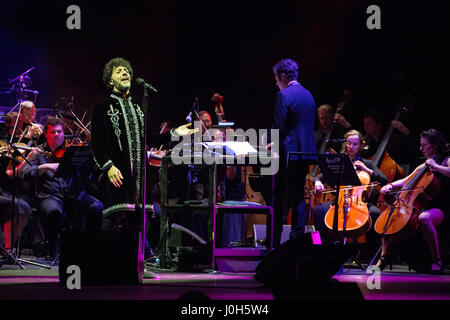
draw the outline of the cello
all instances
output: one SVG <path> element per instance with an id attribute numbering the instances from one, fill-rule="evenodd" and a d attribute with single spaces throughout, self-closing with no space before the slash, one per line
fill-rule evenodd
<path id="1" fill-rule="evenodd" d="M 321 192 L 314 192 L 314 183 L 313 179 L 320 173 L 319 165 L 312 165 L 309 167 L 309 171 L 306 177 L 305 186 L 304 190 L 307 215 L 307 221 L 305 221 L 306 226 L 311 226 L 314 224 L 311 212 L 313 211 L 317 204 L 324 202 L 331 202 L 334 198 L 333 194 L 328 192 L 323 193 Z M 335 122 L 333 121 L 331 128 L 328 130 L 323 139 L 320 147 L 317 153 L 325 153 L 327 149 L 328 142 L 334 130 L 335 126 Z M 337 113 L 341 113 L 344 108 L 345 104 L 349 101 L 351 97 L 351 92 L 345 89 L 342 101 L 338 105 L 332 117 L 334 119 Z M 288 216 L 288 221 L 291 213 L 291 210 Z M 331 152 L 335 152 L 335 151 L 331 149 Z"/>
<path id="2" fill-rule="evenodd" d="M 438 192 L 440 187 L 440 183 L 437 177 L 431 172 L 425 163 L 416 169 L 406 180 L 401 190 L 392 192 L 395 195 L 386 209 L 381 213 L 376 222 L 374 227 L 376 232 L 383 235 L 389 235 L 401 232 L 407 235 L 412 235 L 416 230 L 418 226 L 418 217 L 422 209 Z"/>
<path id="3" fill-rule="evenodd" d="M 361 170 L 357 170 L 358 177 L 361 182 L 362 186 L 345 186 L 340 189 L 337 203 L 338 207 L 338 214 L 337 233 L 338 237 L 351 238 L 356 238 L 366 233 L 370 229 L 372 222 L 367 205 L 368 193 L 368 189 L 376 185 L 370 183 L 370 177 L 368 173 Z M 335 211 L 335 205 L 331 205 L 326 214 L 325 219 L 325 224 L 331 231 L 333 228 L 334 217 Z"/>

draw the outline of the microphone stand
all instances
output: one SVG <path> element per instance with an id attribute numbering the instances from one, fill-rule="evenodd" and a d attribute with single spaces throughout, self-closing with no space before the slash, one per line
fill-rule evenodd
<path id="1" fill-rule="evenodd" d="M 146 146 L 147 146 L 148 117 L 148 88 L 144 86 L 143 90 L 143 98 L 142 109 L 144 116 L 144 130 L 143 145 L 141 149 L 141 154 L 136 156 L 141 157 L 142 167 L 137 170 L 141 170 L 141 194 L 137 195 L 136 202 L 135 210 L 138 215 L 139 220 L 138 227 L 139 236 L 138 267 L 138 277 L 142 283 L 143 282 L 144 272 L 145 248 L 145 227 L 146 195 L 146 181 L 147 161 L 148 163 Z"/>

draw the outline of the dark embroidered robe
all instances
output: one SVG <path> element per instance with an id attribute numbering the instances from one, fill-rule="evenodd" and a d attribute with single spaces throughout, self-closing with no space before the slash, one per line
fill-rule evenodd
<path id="1" fill-rule="evenodd" d="M 144 165 L 141 158 L 141 154 L 144 142 L 144 115 L 139 106 L 133 102 L 131 95 L 126 99 L 113 93 L 109 97 L 95 105 L 93 109 L 91 123 L 91 146 L 95 161 L 104 173 L 100 183 L 100 188 L 104 208 L 103 212 L 104 216 L 121 211 L 134 211 L 136 202 L 142 203 L 138 198 L 141 194 L 141 183 L 144 171 Z M 148 124 L 147 137 L 147 145 L 152 146 L 158 146 L 171 140 L 170 131 L 164 134 L 152 133 Z M 122 187 L 117 188 L 110 182 L 107 176 L 107 172 L 113 164 L 121 171 L 124 178 Z M 147 209 L 150 204 L 146 204 Z"/>

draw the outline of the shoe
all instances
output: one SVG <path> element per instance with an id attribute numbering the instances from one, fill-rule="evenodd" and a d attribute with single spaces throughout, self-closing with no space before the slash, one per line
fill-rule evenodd
<path id="1" fill-rule="evenodd" d="M 444 269 L 441 259 L 438 259 L 432 263 L 431 270 L 431 274 L 438 274 L 442 273 Z"/>
<path id="2" fill-rule="evenodd" d="M 390 266 L 390 270 L 392 270 L 392 258 L 389 256 L 388 256 L 384 255 L 386 256 L 381 256 L 376 265 L 380 270 L 381 271 L 383 271 L 386 267 L 388 265 Z"/>

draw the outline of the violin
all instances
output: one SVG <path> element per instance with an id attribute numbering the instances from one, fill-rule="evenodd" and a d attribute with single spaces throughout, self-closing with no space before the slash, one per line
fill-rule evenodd
<path id="1" fill-rule="evenodd" d="M 422 209 L 438 192 L 440 188 L 440 183 L 437 177 L 431 171 L 427 165 L 423 164 L 416 169 L 406 180 L 401 190 L 390 193 L 396 195 L 390 201 L 388 206 L 379 216 L 375 224 L 375 231 L 380 234 L 395 234 L 401 231 L 405 235 L 412 235 L 416 230 L 418 226 L 418 217 Z M 384 198 L 388 201 L 387 197 Z"/>
<path id="2" fill-rule="evenodd" d="M 64 146 L 60 148 L 57 149 L 54 153 L 54 157 L 59 160 L 63 158 L 68 147 L 75 146 L 83 146 L 87 145 L 87 143 L 82 141 L 80 142 L 75 142 L 73 139 L 70 143 L 68 139 L 65 139 Z M 52 155 L 51 151 L 48 155 Z"/>
<path id="3" fill-rule="evenodd" d="M 30 147 L 23 143 L 13 143 L 13 145 L 16 149 L 21 150 L 21 152 L 22 156 L 19 156 L 17 160 L 20 162 L 24 161 L 25 152 L 27 151 L 31 151 L 33 147 Z M 2 141 L 0 141 L 0 155 L 8 155 L 12 153 L 14 151 L 12 147 L 8 146 L 7 144 Z M 50 152 L 36 148 L 41 153 L 45 155 L 51 155 L 51 152 Z"/>
<path id="4" fill-rule="evenodd" d="M 163 146 L 162 144 L 159 149 L 155 150 L 156 149 L 152 148 L 148 151 L 147 152 L 149 164 L 154 167 L 160 168 L 161 164 L 162 157 L 166 155 L 167 154 L 167 150 L 161 150 Z M 160 132 L 161 135 L 171 129 L 168 126 L 167 122 L 163 122 Z"/>
<path id="5" fill-rule="evenodd" d="M 367 201 L 369 197 L 369 188 L 370 188 L 378 184 L 370 184 L 370 177 L 368 173 L 362 170 L 356 170 L 358 177 L 361 182 L 362 186 L 344 186 L 340 188 L 337 202 L 338 208 L 338 231 L 338 237 L 345 237 L 356 238 L 366 233 L 370 229 L 372 222 L 367 205 Z M 333 226 L 335 211 L 335 205 L 331 205 L 325 216 L 325 224 L 328 229 L 332 230 Z"/>

